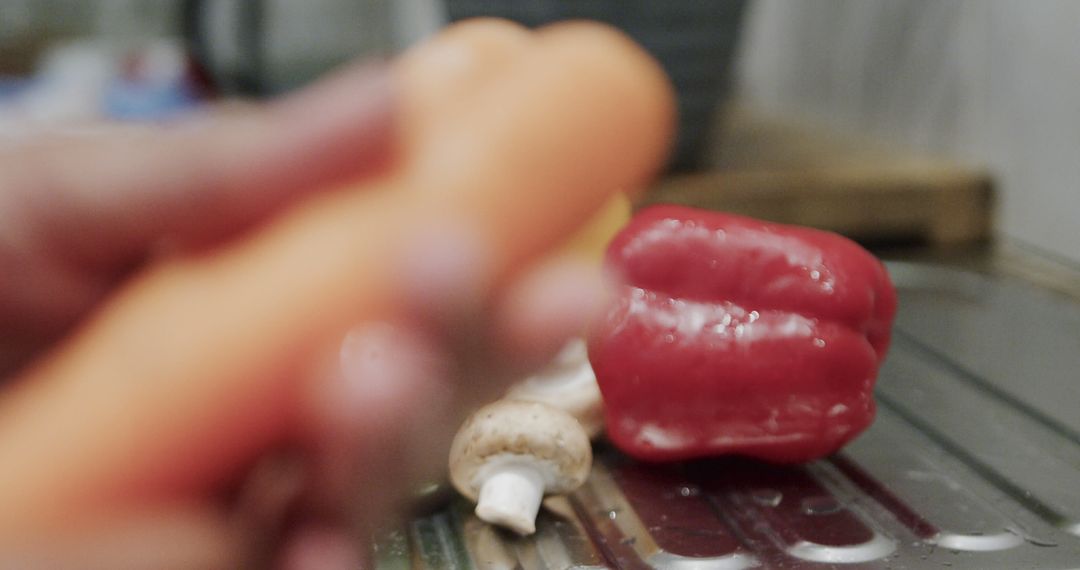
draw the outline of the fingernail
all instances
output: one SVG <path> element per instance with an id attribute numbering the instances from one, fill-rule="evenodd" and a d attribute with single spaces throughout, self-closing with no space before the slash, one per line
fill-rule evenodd
<path id="1" fill-rule="evenodd" d="M 570 337 L 582 334 L 588 322 L 603 305 L 604 289 L 601 271 L 595 264 L 575 258 L 564 258 L 551 261 L 533 270 L 508 289 L 500 305 L 498 318 L 499 334 L 508 353 L 526 362 L 547 361 Z"/>
<path id="2" fill-rule="evenodd" d="M 339 353 L 341 373 L 330 396 L 334 400 L 325 403 L 339 414 L 338 420 L 349 430 L 377 427 L 391 417 L 390 423 L 394 423 L 416 406 L 427 407 L 433 392 L 446 375 L 444 361 L 435 345 L 418 332 L 388 323 L 375 322 L 355 328 L 348 333 L 342 343 Z"/>
<path id="3" fill-rule="evenodd" d="M 430 452 L 429 442 L 419 435 L 426 425 L 437 422 L 451 406 L 453 398 L 447 363 L 438 346 L 416 331 L 391 323 L 370 323 L 351 330 L 340 345 L 340 374 L 324 379 L 316 388 L 312 415 L 318 455 L 314 499 L 325 509 L 344 511 L 348 519 L 350 510 L 383 512 L 385 501 L 395 500 L 411 478 L 419 476 L 417 462 L 408 459 L 416 451 Z M 378 497 L 358 497 L 353 490 L 360 484 L 382 486 Z"/>
<path id="4" fill-rule="evenodd" d="M 409 238 L 400 256 L 399 277 L 405 302 L 415 318 L 438 325 L 453 324 L 463 320 L 469 320 L 481 312 L 492 277 L 493 265 L 493 248 L 476 232 L 464 227 L 447 224 L 427 227 Z"/>

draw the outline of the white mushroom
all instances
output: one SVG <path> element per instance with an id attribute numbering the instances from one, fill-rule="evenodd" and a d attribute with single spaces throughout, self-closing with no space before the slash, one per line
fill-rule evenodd
<path id="1" fill-rule="evenodd" d="M 589 439 L 577 420 L 567 413 L 542 403 L 511 400 L 501 400 L 480 409 L 467 420 L 456 435 L 450 451 L 449 467 L 452 484 L 466 497 L 477 502 L 476 513 L 479 518 L 490 523 L 508 528 L 522 535 L 535 533 L 535 520 L 544 495 L 569 493 L 584 483 L 591 467 L 592 457 Z"/>
<path id="2" fill-rule="evenodd" d="M 550 365 L 538 373 L 511 387 L 506 398 L 540 402 L 553 406 L 569 413 L 579 420 L 590 438 L 595 438 L 602 433 L 604 425 L 602 397 L 592 368 L 588 358 L 587 347 L 584 339 L 576 338 L 568 342 L 555 358 Z"/>

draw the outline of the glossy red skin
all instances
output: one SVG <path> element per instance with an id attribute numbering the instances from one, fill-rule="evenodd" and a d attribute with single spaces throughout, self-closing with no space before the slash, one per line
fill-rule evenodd
<path id="1" fill-rule="evenodd" d="M 657 206 L 641 212 L 614 238 L 605 261 L 624 278 L 604 317 L 590 334 L 590 356 L 605 402 L 607 434 L 616 447 L 641 460 L 662 461 L 737 453 L 779 463 L 804 462 L 832 453 L 869 426 L 874 416 L 873 383 L 888 346 L 897 299 L 884 265 L 854 242 L 829 232 L 767 223 L 743 217 L 676 206 Z"/>

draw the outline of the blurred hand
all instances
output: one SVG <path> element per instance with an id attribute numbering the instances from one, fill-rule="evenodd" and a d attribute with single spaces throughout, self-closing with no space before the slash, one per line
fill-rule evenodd
<path id="1" fill-rule="evenodd" d="M 671 96 L 655 64 L 617 34 L 590 26 L 560 26 L 535 35 L 505 23 L 481 22 L 456 27 L 387 68 L 352 69 L 281 102 L 231 113 L 215 112 L 170 127 L 111 129 L 0 148 L 0 369 L 8 377 L 0 413 L 0 566 L 101 568 L 358 567 L 373 526 L 399 511 L 413 484 L 438 475 L 462 411 L 497 394 L 506 381 L 541 362 L 582 325 L 599 290 L 595 268 L 567 259 L 542 257 L 614 192 L 640 185 L 659 164 L 670 133 Z"/>

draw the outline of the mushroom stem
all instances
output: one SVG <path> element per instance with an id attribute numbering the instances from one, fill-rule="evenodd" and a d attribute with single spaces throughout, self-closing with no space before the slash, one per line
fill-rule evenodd
<path id="1" fill-rule="evenodd" d="M 542 403 L 511 400 L 500 400 L 477 410 L 458 431 L 450 450 L 449 469 L 452 483 L 464 496 L 477 502 L 476 515 L 483 521 L 508 528 L 521 535 L 535 533 L 535 520 L 544 496 L 569 493 L 580 487 L 587 479 L 592 461 L 590 442 L 579 422 L 568 413 Z"/>
<path id="2" fill-rule="evenodd" d="M 529 535 L 535 533 L 535 522 L 545 490 L 544 479 L 537 469 L 526 465 L 514 464 L 501 467 L 490 475 L 481 486 L 475 513 L 483 521 L 508 528 L 521 535 Z"/>

